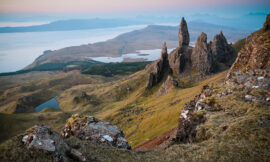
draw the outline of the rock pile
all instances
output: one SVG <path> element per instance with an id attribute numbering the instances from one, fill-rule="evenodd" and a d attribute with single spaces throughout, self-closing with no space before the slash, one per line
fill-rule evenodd
<path id="1" fill-rule="evenodd" d="M 25 135 L 23 136 L 22 141 L 28 149 L 32 149 L 30 148 L 37 149 L 55 153 L 54 160 L 57 161 L 67 161 L 71 158 L 75 158 L 80 161 L 86 161 L 86 158 L 78 151 L 69 147 L 69 146 L 64 140 L 62 136 L 56 132 L 51 130 L 50 126 L 44 125 L 37 125 L 27 130 Z"/>
<path id="2" fill-rule="evenodd" d="M 118 127 L 107 122 L 99 120 L 91 116 L 82 117 L 77 114 L 74 115 L 68 119 L 64 129 L 61 134 L 66 138 L 71 137 L 69 136 L 74 136 L 82 140 L 89 140 L 94 143 L 96 144 L 100 144 L 113 147 L 129 149 L 131 148 L 127 141 L 124 137 L 122 130 Z"/>

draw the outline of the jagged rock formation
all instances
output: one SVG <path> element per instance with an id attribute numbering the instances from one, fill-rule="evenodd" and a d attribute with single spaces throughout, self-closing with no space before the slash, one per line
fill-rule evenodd
<path id="1" fill-rule="evenodd" d="M 212 54 L 213 54 L 214 58 L 215 61 L 229 65 L 231 61 L 234 56 L 233 57 L 234 52 L 230 44 L 228 44 L 226 39 L 222 32 L 220 32 L 220 34 L 215 35 L 213 42 L 210 42 L 210 46 Z"/>
<path id="2" fill-rule="evenodd" d="M 79 161 L 86 161 L 86 158 L 78 151 L 74 149 L 70 148 L 70 146 L 66 143 L 61 135 L 56 132 L 51 130 L 50 126 L 44 125 L 36 125 L 25 132 L 27 133 L 23 136 L 22 141 L 29 150 L 30 148 L 35 149 L 42 150 L 55 153 L 54 160 L 55 161 L 69 161 L 70 158 L 74 158 L 74 157 Z"/>
<path id="3" fill-rule="evenodd" d="M 192 48 L 188 46 L 190 41 L 189 34 L 187 24 L 184 18 L 182 18 L 180 25 L 178 36 L 179 40 L 179 47 L 178 47 L 170 53 L 169 58 L 169 62 L 170 66 L 175 72 L 178 75 L 184 72 L 185 69 L 189 69 L 186 67 L 189 67 L 190 63 L 190 56 L 192 52 Z"/>
<path id="4" fill-rule="evenodd" d="M 162 54 L 161 58 L 145 68 L 150 72 L 147 87 L 148 88 L 152 87 L 161 81 L 164 76 L 165 76 L 164 82 L 166 79 L 166 73 L 172 73 L 176 77 L 190 76 L 192 72 L 199 73 L 197 74 L 203 75 L 216 72 L 218 71 L 218 62 L 222 63 L 226 65 L 230 65 L 233 59 L 234 52 L 232 48 L 228 43 L 222 32 L 214 37 L 213 42 L 207 43 L 207 36 L 204 32 L 198 37 L 195 48 L 189 46 L 189 41 L 190 41 L 188 29 L 187 24 L 184 18 L 182 18 L 180 25 L 178 36 L 179 40 L 179 46 L 168 55 L 167 52 L 166 44 L 163 45 Z"/>
<path id="5" fill-rule="evenodd" d="M 166 80 L 162 85 L 158 92 L 157 96 L 161 96 L 165 94 L 169 93 L 172 88 L 173 87 L 178 85 L 178 82 L 172 79 L 174 78 L 172 76 L 168 76 Z"/>
<path id="6" fill-rule="evenodd" d="M 209 45 L 207 43 L 207 36 L 205 33 L 201 33 L 201 34 L 198 38 L 194 49 L 193 49 L 191 57 L 192 67 L 196 72 L 205 73 L 207 74 L 213 72 L 214 63 L 213 56 L 210 49 Z"/>
<path id="7" fill-rule="evenodd" d="M 267 25 L 264 25 L 264 28 L 254 33 L 247 38 L 249 43 L 247 43 L 244 47 L 238 54 L 238 56 L 227 75 L 227 84 L 223 84 L 221 89 L 225 92 L 219 93 L 214 92 L 215 90 L 211 87 L 207 85 L 203 87 L 202 92 L 191 101 L 184 106 L 179 118 L 177 132 L 174 142 L 179 143 L 186 143 L 194 141 L 197 133 L 200 129 L 200 125 L 206 121 L 205 113 L 212 111 L 226 111 L 219 104 L 215 103 L 214 97 L 223 97 L 233 93 L 235 88 L 231 87 L 240 87 L 239 90 L 246 93 L 242 99 L 246 102 L 251 102 L 256 103 L 262 105 L 270 105 L 270 95 L 268 90 L 270 89 L 270 48 L 269 43 L 270 37 L 270 30 L 265 30 Z M 205 35 L 202 35 L 203 40 L 205 49 L 206 51 Z M 255 93 L 256 89 L 260 90 L 260 96 Z M 267 17 L 266 23 L 269 22 L 269 14 Z M 231 86 L 231 84 L 236 84 L 236 86 Z M 227 129 L 225 126 L 223 129 Z"/>
<path id="8" fill-rule="evenodd" d="M 252 36 L 247 37 L 247 43 L 244 47 L 238 54 L 238 56 L 235 62 L 232 66 L 227 76 L 227 82 L 231 82 L 255 88 L 270 89 L 270 82 L 269 78 L 270 74 L 270 48 L 269 41 L 270 31 L 268 27 L 270 20 L 270 15 L 268 15 L 264 24 L 263 29 L 256 32 L 251 35 Z"/>
<path id="9" fill-rule="evenodd" d="M 165 74 L 169 69 L 168 56 L 166 42 L 163 45 L 162 51 L 161 54 L 161 58 L 157 60 L 145 68 L 150 70 L 151 71 L 149 75 L 148 83 L 147 84 L 147 88 L 150 88 L 160 82 Z"/>
<path id="10" fill-rule="evenodd" d="M 204 115 L 206 115 L 204 113 L 200 112 L 201 113 L 196 113 L 196 110 L 200 110 L 203 109 L 198 103 L 202 101 L 205 97 L 207 97 L 211 94 L 211 90 L 207 89 L 209 88 L 208 86 L 204 86 L 200 95 L 197 96 L 191 101 L 184 106 L 179 118 L 178 123 L 177 133 L 175 138 L 174 141 L 178 143 L 185 143 L 192 142 L 194 139 L 198 130 L 199 130 L 200 126 L 200 124 L 204 122 L 206 119 Z"/>
<path id="11" fill-rule="evenodd" d="M 270 29 L 270 14 L 268 14 L 266 18 L 266 22 L 264 23 L 263 30 L 264 32 Z"/>
<path id="12" fill-rule="evenodd" d="M 179 47 L 186 46 L 188 46 L 190 41 L 188 29 L 186 21 L 185 20 L 183 16 L 181 20 L 178 36 L 179 40 Z"/>
<path id="13" fill-rule="evenodd" d="M 62 135 L 66 138 L 70 138 L 68 137 L 74 136 L 82 140 L 89 140 L 94 143 L 97 144 L 101 144 L 103 145 L 115 147 L 129 149 L 131 148 L 128 143 L 126 139 L 124 137 L 122 130 L 118 127 L 109 123 L 109 122 L 102 121 L 90 116 L 86 117 L 82 117 L 77 114 L 76 114 L 69 118 L 62 133 Z"/>

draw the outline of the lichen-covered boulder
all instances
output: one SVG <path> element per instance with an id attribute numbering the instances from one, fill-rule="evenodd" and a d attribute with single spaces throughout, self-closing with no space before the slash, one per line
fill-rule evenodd
<path id="1" fill-rule="evenodd" d="M 35 126 L 27 130 L 25 134 L 22 139 L 22 141 L 28 149 L 35 149 L 42 150 L 55 153 L 55 161 L 69 161 L 70 158 L 75 158 L 80 161 L 86 161 L 86 159 L 80 152 L 76 150 L 71 148 L 64 140 L 62 136 L 58 133 L 54 131 L 52 131 L 50 126 L 46 125 L 35 125 Z"/>
<path id="2" fill-rule="evenodd" d="M 73 115 L 72 116 L 72 117 L 68 119 L 64 129 L 61 134 L 66 138 L 73 136 L 83 140 L 89 140 L 94 143 L 109 146 L 120 148 L 130 149 L 131 148 L 128 143 L 126 139 L 124 138 L 124 134 L 120 128 L 107 122 L 96 119 L 95 117 L 89 116 L 82 117 L 77 114 Z"/>

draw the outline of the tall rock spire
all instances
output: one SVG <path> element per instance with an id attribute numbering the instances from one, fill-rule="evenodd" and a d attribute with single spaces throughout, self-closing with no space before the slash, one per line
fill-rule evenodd
<path id="1" fill-rule="evenodd" d="M 167 49 L 166 42 L 164 42 L 161 53 L 161 57 L 162 59 L 166 59 L 167 61 L 168 56 Z"/>
<path id="2" fill-rule="evenodd" d="M 188 46 L 190 41 L 188 29 L 187 24 L 183 16 L 181 20 L 178 36 L 179 40 L 179 45 L 180 47 L 184 46 Z"/>
<path id="3" fill-rule="evenodd" d="M 231 64 L 231 60 L 233 60 L 234 51 L 233 50 L 232 46 L 229 44 L 228 44 L 226 39 L 221 30 L 220 34 L 215 35 L 214 39 L 212 43 L 210 43 L 212 53 L 216 61 L 226 64 L 230 65 Z"/>

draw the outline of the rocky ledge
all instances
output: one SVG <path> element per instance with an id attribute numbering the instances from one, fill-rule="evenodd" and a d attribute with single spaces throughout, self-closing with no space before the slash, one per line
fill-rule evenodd
<path id="1" fill-rule="evenodd" d="M 66 138 L 70 138 L 68 137 L 74 136 L 82 140 L 88 140 L 96 144 L 98 144 L 120 148 L 131 149 L 131 148 L 127 141 L 124 137 L 124 134 L 120 128 L 107 122 L 99 120 L 91 116 L 87 116 L 83 117 L 78 115 L 79 114 L 76 114 L 72 116 L 72 117 L 68 119 L 64 129 L 61 134 Z"/>
<path id="2" fill-rule="evenodd" d="M 69 159 L 75 159 L 79 161 L 86 161 L 86 158 L 78 151 L 70 147 L 64 140 L 62 136 L 58 133 L 52 130 L 50 126 L 46 125 L 35 125 L 35 126 L 27 130 L 22 139 L 22 141 L 27 148 L 30 149 L 34 149 L 43 150 L 47 152 L 50 152 L 54 154 L 54 161 L 69 161 Z"/>

